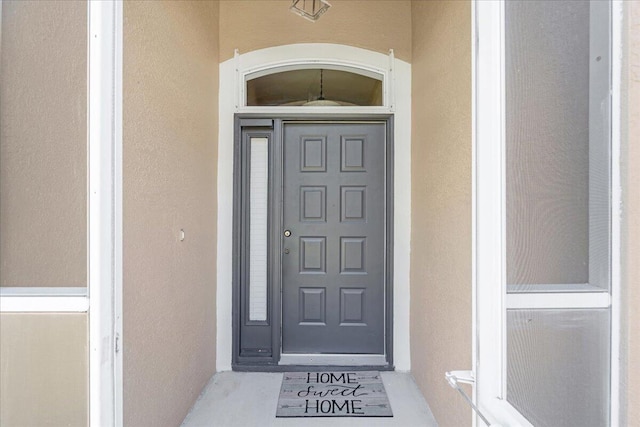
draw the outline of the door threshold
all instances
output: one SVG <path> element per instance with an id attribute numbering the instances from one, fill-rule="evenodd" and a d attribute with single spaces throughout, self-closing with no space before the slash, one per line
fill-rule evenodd
<path id="1" fill-rule="evenodd" d="M 387 365 L 386 355 L 374 355 L 366 354 L 362 355 L 348 354 L 281 354 L 279 365 L 329 366 L 327 365 L 346 366 L 366 366 Z"/>
<path id="2" fill-rule="evenodd" d="M 232 366 L 232 370 L 238 372 L 261 372 L 272 373 L 295 372 L 334 372 L 351 371 L 355 372 L 360 371 L 395 371 L 395 367 L 389 364 L 379 365 L 346 366 L 342 365 L 284 365 L 262 364 L 252 364 L 240 365 L 236 364 Z"/>

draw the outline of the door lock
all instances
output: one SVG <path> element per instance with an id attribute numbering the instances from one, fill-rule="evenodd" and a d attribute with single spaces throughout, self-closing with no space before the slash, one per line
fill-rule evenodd
<path id="1" fill-rule="evenodd" d="M 286 237 L 290 237 L 291 235 L 291 231 L 289 230 L 285 230 L 284 232 L 284 236 Z"/>
<path id="2" fill-rule="evenodd" d="M 287 248 L 285 248 L 284 251 L 285 254 L 289 254 L 290 252 L 291 251 Z"/>

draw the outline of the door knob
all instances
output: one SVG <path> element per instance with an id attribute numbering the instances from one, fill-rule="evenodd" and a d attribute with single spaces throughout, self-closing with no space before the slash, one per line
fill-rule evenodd
<path id="1" fill-rule="evenodd" d="M 284 232 L 284 236 L 286 237 L 290 237 L 291 235 L 291 231 L 289 230 L 285 230 Z"/>

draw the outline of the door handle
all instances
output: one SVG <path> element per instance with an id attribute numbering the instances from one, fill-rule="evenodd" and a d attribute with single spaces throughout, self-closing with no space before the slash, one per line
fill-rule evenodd
<path id="1" fill-rule="evenodd" d="M 290 237 L 292 233 L 291 232 L 290 230 L 285 230 L 283 234 L 284 234 L 285 237 Z"/>

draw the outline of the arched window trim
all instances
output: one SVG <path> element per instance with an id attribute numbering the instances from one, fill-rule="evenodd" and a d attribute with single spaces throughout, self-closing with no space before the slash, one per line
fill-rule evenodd
<path id="1" fill-rule="evenodd" d="M 367 64 L 341 59 L 332 58 L 320 49 L 314 52 L 314 44 L 293 45 L 300 48 L 300 52 L 316 53 L 317 57 L 305 57 L 300 54 L 298 58 L 270 62 L 264 58 L 258 58 L 250 54 L 240 55 L 236 49 L 234 58 L 238 91 L 236 101 L 236 108 L 240 111 L 259 109 L 274 109 L 280 107 L 266 106 L 247 106 L 247 82 L 257 78 L 281 72 L 321 68 L 348 72 L 376 79 L 382 81 L 382 106 L 334 107 L 343 111 L 353 109 L 372 111 L 381 111 L 390 112 L 394 111 L 393 70 L 393 66 L 395 59 L 393 50 L 390 50 L 387 56 L 373 52 L 367 52 L 376 59 Z M 348 46 L 333 45 L 333 49 L 351 49 L 364 50 Z M 307 112 L 310 107 L 286 107 L 287 109 L 302 108 Z M 255 61 L 246 61 L 247 57 L 252 57 Z M 320 107 L 326 110 L 333 107 Z M 262 50 L 268 51 L 276 48 Z M 385 64 L 381 61 L 383 57 Z"/>
<path id="2" fill-rule="evenodd" d="M 342 64 L 333 62 L 323 61 L 322 62 L 316 61 L 317 62 L 286 64 L 266 68 L 262 68 L 255 71 L 249 71 L 245 73 L 244 78 L 245 84 L 251 80 L 269 75 L 290 71 L 313 69 L 337 70 L 372 78 L 384 82 L 385 78 L 384 71 L 370 68 L 357 68 L 352 65 Z"/>

